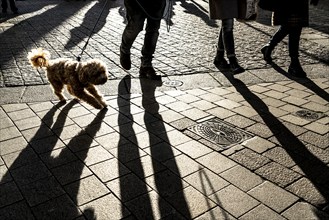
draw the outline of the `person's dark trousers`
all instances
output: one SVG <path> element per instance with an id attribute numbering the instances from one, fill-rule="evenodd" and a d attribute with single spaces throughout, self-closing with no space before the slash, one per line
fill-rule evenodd
<path id="1" fill-rule="evenodd" d="M 228 58 L 233 57 L 235 57 L 235 48 L 233 32 L 234 19 L 223 19 L 222 22 L 222 26 L 220 30 L 218 41 L 218 51 L 226 51 L 227 56 Z"/>
<path id="2" fill-rule="evenodd" d="M 16 13 L 18 10 L 16 6 L 15 0 L 9 0 L 10 7 L 12 12 Z M 7 12 L 8 5 L 7 0 L 2 0 L 2 5 L 1 3 L 2 8 L 2 12 Z"/>
<path id="3" fill-rule="evenodd" d="M 121 51 L 126 54 L 130 54 L 130 50 L 135 40 L 138 35 L 143 29 L 145 20 L 147 20 L 145 37 L 144 38 L 144 44 L 142 50 L 142 57 L 143 55 L 142 61 L 143 63 L 143 59 L 147 61 L 151 61 L 155 50 L 159 34 L 159 30 L 161 21 L 161 16 L 163 12 L 159 12 L 159 19 L 155 20 L 147 17 L 145 13 L 140 7 L 135 0 L 125 0 L 124 3 L 126 8 L 127 18 L 128 23 L 123 33 L 122 38 Z"/>

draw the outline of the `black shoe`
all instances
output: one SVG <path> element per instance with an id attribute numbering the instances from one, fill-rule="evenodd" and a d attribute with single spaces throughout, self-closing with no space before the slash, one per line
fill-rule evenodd
<path id="1" fill-rule="evenodd" d="M 123 52 L 120 49 L 120 63 L 123 68 L 127 70 L 130 70 L 131 68 L 131 61 L 130 54 L 127 54 Z"/>
<path id="2" fill-rule="evenodd" d="M 230 67 L 230 66 L 224 57 L 221 57 L 217 55 L 216 56 L 213 63 L 214 63 L 215 66 L 220 69 L 229 69 Z"/>
<path id="3" fill-rule="evenodd" d="M 263 59 L 269 64 L 273 63 L 272 62 L 272 58 L 271 55 L 273 48 L 268 44 L 266 45 L 263 47 L 262 47 L 261 51 L 263 55 Z"/>
<path id="4" fill-rule="evenodd" d="M 156 73 L 153 67 L 151 66 L 141 66 L 140 69 L 139 73 L 141 78 L 144 78 L 157 80 L 161 79 L 161 76 L 156 75 Z"/>
<path id="5" fill-rule="evenodd" d="M 230 66 L 232 73 L 235 74 L 243 73 L 245 70 L 244 68 L 239 65 L 237 59 L 235 57 L 231 57 L 230 59 L 229 57 Z"/>
<path id="6" fill-rule="evenodd" d="M 18 9 L 17 8 L 13 10 L 14 15 L 15 14 L 18 14 Z"/>
<path id="7" fill-rule="evenodd" d="M 296 77 L 302 78 L 306 78 L 306 73 L 302 68 L 298 59 L 296 60 L 291 62 L 291 63 L 288 69 L 288 73 L 293 76 Z"/>
<path id="8" fill-rule="evenodd" d="M 3 14 L 7 14 L 7 10 L 5 9 L 3 9 L 2 12 Z"/>

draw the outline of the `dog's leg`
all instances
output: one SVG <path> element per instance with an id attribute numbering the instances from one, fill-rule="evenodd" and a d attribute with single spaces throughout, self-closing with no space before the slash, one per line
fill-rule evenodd
<path id="1" fill-rule="evenodd" d="M 60 101 L 65 101 L 66 99 L 63 95 L 62 93 L 64 85 L 64 84 L 58 81 L 53 80 L 49 79 L 51 85 L 52 85 L 54 92 L 54 94 L 58 97 Z"/>
<path id="2" fill-rule="evenodd" d="M 98 102 L 96 98 L 88 94 L 84 91 L 84 88 L 74 89 L 70 86 L 68 84 L 68 91 L 74 96 L 86 102 L 97 109 L 102 109 L 103 107 L 103 105 Z"/>
<path id="3" fill-rule="evenodd" d="M 88 87 L 86 88 L 88 92 L 98 100 L 98 102 L 102 104 L 104 106 L 102 107 L 107 107 L 107 105 L 105 101 L 104 101 L 102 96 L 99 93 L 97 89 L 94 85 L 88 85 Z"/>

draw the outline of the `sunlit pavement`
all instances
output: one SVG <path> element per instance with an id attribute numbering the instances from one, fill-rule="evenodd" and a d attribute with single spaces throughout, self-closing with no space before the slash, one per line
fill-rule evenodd
<path id="1" fill-rule="evenodd" d="M 19 16 L 0 16 L 0 63 L 1 67 L 0 84 L 0 219 L 240 219 L 329 219 L 329 65 L 329 34 L 327 4 L 323 3 L 320 8 L 311 8 L 311 27 L 303 30 L 301 45 L 301 61 L 308 77 L 300 79 L 289 76 L 286 72 L 289 62 L 286 41 L 280 44 L 273 55 L 276 65 L 270 66 L 265 64 L 259 51 L 276 29 L 266 25 L 268 14 L 262 12 L 258 22 L 235 23 L 235 31 L 237 55 L 246 72 L 234 76 L 229 72 L 221 72 L 212 64 L 220 22 L 209 21 L 207 1 L 175 1 L 169 33 L 164 19 L 153 64 L 163 80 L 157 81 L 138 78 L 140 50 L 143 42 L 142 33 L 135 43 L 132 52 L 133 68 L 128 72 L 120 68 L 118 50 L 124 25 L 124 14 L 123 1 L 109 1 L 81 59 L 100 58 L 109 66 L 110 81 L 99 87 L 109 105 L 107 109 L 99 111 L 82 102 L 71 100 L 61 104 L 54 96 L 43 71 L 33 69 L 26 58 L 27 52 L 36 47 L 43 47 L 50 51 L 53 57 L 76 57 L 80 52 L 106 1 L 63 1 L 28 0 L 16 2 L 20 12 Z"/>

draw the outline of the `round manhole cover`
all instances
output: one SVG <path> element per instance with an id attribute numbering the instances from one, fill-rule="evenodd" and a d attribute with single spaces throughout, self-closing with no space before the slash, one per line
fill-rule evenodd
<path id="1" fill-rule="evenodd" d="M 163 82 L 163 85 L 170 87 L 179 87 L 183 85 L 183 82 L 182 81 L 174 80 L 169 80 L 171 81 L 167 81 Z"/>
<path id="2" fill-rule="evenodd" d="M 321 113 L 315 112 L 308 110 L 300 110 L 296 112 L 296 115 L 300 117 L 301 118 L 309 120 L 315 120 L 320 118 L 321 117 Z"/>

